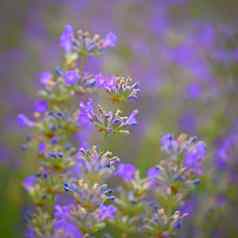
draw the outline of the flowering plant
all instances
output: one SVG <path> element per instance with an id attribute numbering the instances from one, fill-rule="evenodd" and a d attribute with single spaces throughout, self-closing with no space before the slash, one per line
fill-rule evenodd
<path id="1" fill-rule="evenodd" d="M 18 121 L 21 127 L 30 127 L 33 131 L 24 148 L 32 147 L 36 151 L 35 156 L 38 161 L 38 170 L 35 175 L 25 178 L 23 184 L 32 199 L 34 207 L 27 225 L 27 237 L 45 238 L 114 237 L 173 237 L 181 226 L 183 220 L 189 214 L 182 210 L 188 196 L 199 183 L 202 172 L 202 163 L 206 155 L 206 148 L 204 143 L 197 138 L 181 134 L 176 138 L 170 134 L 164 135 L 161 139 L 161 148 L 166 158 L 159 159 L 157 165 L 149 169 L 145 177 L 141 176 L 138 169 L 132 164 L 120 162 L 120 158 L 107 151 L 103 150 L 97 145 L 85 146 L 85 132 L 89 133 L 92 125 L 102 134 L 108 136 L 120 133 L 126 134 L 130 133 L 130 128 L 136 125 L 138 110 L 134 110 L 128 115 L 124 115 L 120 108 L 122 103 L 138 99 L 140 91 L 138 84 L 129 77 L 113 76 L 106 76 L 102 74 L 93 75 L 83 70 L 89 56 L 99 56 L 104 50 L 115 46 L 117 38 L 113 33 L 107 34 L 105 38 L 82 31 L 75 31 L 71 25 L 67 25 L 60 38 L 60 44 L 65 52 L 63 62 L 52 72 L 43 73 L 40 80 L 42 88 L 38 92 L 40 99 L 35 103 L 34 119 L 32 120 L 23 114 L 18 115 Z M 107 94 L 113 103 L 114 110 L 108 111 L 101 105 L 95 103 L 95 97 L 99 91 Z M 77 134 L 81 135 L 79 144 L 75 138 Z"/>

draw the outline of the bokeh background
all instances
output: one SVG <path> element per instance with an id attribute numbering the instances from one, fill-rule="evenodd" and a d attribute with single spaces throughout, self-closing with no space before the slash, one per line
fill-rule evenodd
<path id="1" fill-rule="evenodd" d="M 31 115 L 41 72 L 50 70 L 58 64 L 62 51 L 59 47 L 58 36 L 67 22 L 78 28 L 102 34 L 113 32 L 119 37 L 118 46 L 98 59 L 90 59 L 87 70 L 96 73 L 102 71 L 107 73 L 128 74 L 138 81 L 143 92 L 136 106 L 140 109 L 139 124 L 130 137 L 115 137 L 107 141 L 92 136 L 91 140 L 99 142 L 110 148 L 113 152 L 119 154 L 123 161 L 129 161 L 138 165 L 142 174 L 149 167 L 154 164 L 160 155 L 159 139 L 164 132 L 178 133 L 183 132 L 200 137 L 207 142 L 209 151 L 201 186 L 197 192 L 190 199 L 189 205 L 185 208 L 192 213 L 178 236 L 185 238 L 238 238 L 237 216 L 238 212 L 238 81 L 238 1 L 229 0 L 87 0 L 0 0 L 0 7 L 0 124 L 1 128 L 0 141 L 0 237 L 9 238 L 24 237 L 24 214 L 29 202 L 21 184 L 22 179 L 26 176 L 34 173 L 34 155 L 27 155 L 21 151 L 20 146 L 28 133 L 17 128 L 16 115 L 22 112 Z"/>

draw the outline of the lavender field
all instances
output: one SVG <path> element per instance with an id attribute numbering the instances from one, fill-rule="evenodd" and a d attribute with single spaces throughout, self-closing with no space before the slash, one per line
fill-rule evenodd
<path id="1" fill-rule="evenodd" d="M 74 0 L 10 1 L 2 0 L 1 5 L 0 71 L 1 75 L 0 95 L 1 99 L 0 176 L 0 238 L 131 238 L 135 237 L 162 238 L 238 238 L 237 216 L 238 208 L 238 89 L 238 31 L 237 2 L 220 0 L 110 0 L 106 1 L 92 0 Z"/>

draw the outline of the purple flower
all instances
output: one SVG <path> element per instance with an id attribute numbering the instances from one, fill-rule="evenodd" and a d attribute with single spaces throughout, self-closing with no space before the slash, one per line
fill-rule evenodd
<path id="1" fill-rule="evenodd" d="M 51 140 L 51 144 L 54 145 L 58 143 L 59 142 L 59 138 L 55 136 L 55 138 L 54 136 Z"/>
<path id="2" fill-rule="evenodd" d="M 54 216 L 56 220 L 60 220 L 65 219 L 63 220 L 70 219 L 70 212 L 71 206 L 69 205 L 67 206 L 55 205 L 54 212 Z"/>
<path id="3" fill-rule="evenodd" d="M 136 115 L 138 114 L 138 110 L 133 110 L 127 119 L 125 123 L 125 125 L 132 126 L 136 125 L 137 124 Z"/>
<path id="4" fill-rule="evenodd" d="M 26 235 L 25 233 L 26 238 L 36 238 L 36 235 L 34 229 L 31 227 L 29 227 L 26 231 Z"/>
<path id="5" fill-rule="evenodd" d="M 86 103 L 82 102 L 80 104 L 80 110 L 78 122 L 79 122 L 80 126 L 83 124 L 83 125 L 88 124 L 89 121 L 91 117 L 94 113 L 93 100 L 91 99 L 89 99 Z"/>
<path id="6" fill-rule="evenodd" d="M 196 201 L 197 203 L 196 199 L 191 199 L 183 203 L 183 205 L 179 208 L 181 209 L 179 209 L 181 213 L 191 215 L 195 209 L 196 207 Z"/>
<path id="7" fill-rule="evenodd" d="M 56 205 L 54 211 L 54 216 L 55 220 L 54 225 L 54 236 L 52 237 L 57 238 L 61 236 L 58 234 L 64 234 L 64 237 L 77 238 L 83 238 L 83 236 L 79 229 L 71 220 L 71 213 L 70 215 L 72 204 L 69 205 L 62 206 L 60 205 Z"/>
<path id="8" fill-rule="evenodd" d="M 47 111 L 48 109 L 48 105 L 47 101 L 43 100 L 40 100 L 36 102 L 35 105 L 35 112 L 43 113 Z"/>
<path id="9" fill-rule="evenodd" d="M 29 192 L 33 191 L 33 187 L 36 185 L 37 181 L 37 177 L 35 176 L 29 176 L 25 178 L 23 182 L 23 187 Z"/>
<path id="10" fill-rule="evenodd" d="M 110 90 L 115 88 L 116 86 L 116 82 L 115 77 L 111 76 L 106 76 L 101 74 L 97 74 L 95 77 L 96 81 L 96 84 L 98 88 L 103 88 L 107 90 Z"/>
<path id="11" fill-rule="evenodd" d="M 74 70 L 69 70 L 71 71 L 67 71 L 64 75 L 64 79 L 66 84 L 69 85 L 75 85 L 78 81 L 80 78 L 80 76 L 78 72 Z"/>
<path id="12" fill-rule="evenodd" d="M 107 34 L 103 42 L 103 48 L 107 48 L 114 47 L 116 45 L 117 41 L 117 36 L 113 33 L 111 32 Z"/>
<path id="13" fill-rule="evenodd" d="M 101 205 L 98 210 L 98 216 L 100 221 L 109 220 L 114 220 L 116 215 L 117 209 L 117 208 L 112 205 Z"/>
<path id="14" fill-rule="evenodd" d="M 72 26 L 70 25 L 66 25 L 63 32 L 60 37 L 60 43 L 61 47 L 65 50 L 66 53 L 70 53 L 72 50 L 73 46 L 74 30 Z"/>
<path id="15" fill-rule="evenodd" d="M 59 220 L 54 223 L 54 234 L 53 238 L 65 237 L 76 238 L 83 238 L 83 234 L 81 233 L 79 229 L 74 223 L 66 221 L 67 220 Z M 63 237 L 62 235 L 63 233 Z"/>
<path id="16" fill-rule="evenodd" d="M 200 141 L 199 142 L 192 146 L 193 147 L 186 150 L 184 157 L 184 166 L 187 168 L 191 169 L 195 174 L 200 175 L 202 174 L 202 162 L 204 159 L 206 155 L 206 146 L 204 142 Z"/>
<path id="17" fill-rule="evenodd" d="M 207 152 L 205 143 L 203 141 L 199 141 L 196 145 L 196 150 L 198 155 L 202 158 L 204 158 L 206 156 L 206 152 Z"/>
<path id="18" fill-rule="evenodd" d="M 147 174 L 148 181 L 149 187 L 153 188 L 158 185 L 158 182 L 157 177 L 158 177 L 160 173 L 160 169 L 159 168 L 155 166 L 156 167 L 152 167 L 148 169 Z"/>
<path id="19" fill-rule="evenodd" d="M 80 131 L 77 135 L 78 140 L 80 141 L 80 145 L 83 146 L 87 147 L 90 145 L 89 140 L 91 133 L 93 129 L 93 125 L 92 125 L 90 120 L 93 114 L 94 114 L 94 110 L 93 103 L 92 99 L 90 99 L 86 102 L 81 102 L 80 105 L 80 111 L 78 115 L 78 119 L 77 122 L 78 126 L 81 130 Z"/>
<path id="20" fill-rule="evenodd" d="M 149 178 L 153 178 L 157 177 L 160 173 L 160 169 L 157 167 L 151 167 L 149 170 L 148 168 L 147 175 Z"/>
<path id="21" fill-rule="evenodd" d="M 168 134 L 163 135 L 160 141 L 161 149 L 162 151 L 167 153 L 170 154 L 176 152 L 177 152 L 178 148 L 178 144 L 176 140 L 174 139 L 173 135 L 172 135 L 168 133 Z"/>
<path id="22" fill-rule="evenodd" d="M 128 164 L 120 164 L 117 171 L 116 170 L 116 175 L 121 177 L 124 181 L 129 181 L 133 180 L 135 176 L 136 170 L 135 166 L 132 164 L 126 163 Z"/>
<path id="23" fill-rule="evenodd" d="M 43 86 L 47 86 L 49 82 L 52 78 L 52 74 L 49 72 L 43 72 L 40 77 L 40 82 L 42 85 Z"/>
<path id="24" fill-rule="evenodd" d="M 42 142 L 40 142 L 38 146 L 38 150 L 39 154 L 42 154 L 40 155 L 44 154 L 45 150 L 46 152 L 46 144 Z"/>
<path id="25" fill-rule="evenodd" d="M 179 220 L 178 220 L 174 223 L 173 227 L 176 229 L 181 229 L 182 225 L 181 221 Z"/>
<path id="26" fill-rule="evenodd" d="M 105 81 L 105 77 L 100 73 L 101 74 L 97 74 L 95 75 L 96 85 L 98 88 L 103 88 L 104 86 Z"/>
<path id="27" fill-rule="evenodd" d="M 18 125 L 22 128 L 27 127 L 34 127 L 35 123 L 29 119 L 26 115 L 22 114 L 19 114 L 17 117 L 17 121 Z"/>

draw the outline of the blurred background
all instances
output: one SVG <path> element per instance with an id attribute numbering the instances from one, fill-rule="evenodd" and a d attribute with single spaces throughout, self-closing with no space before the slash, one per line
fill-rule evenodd
<path id="1" fill-rule="evenodd" d="M 176 134 L 183 132 L 201 137 L 208 145 L 209 154 L 206 163 L 202 184 L 196 194 L 192 196 L 186 209 L 191 212 L 186 224 L 180 232 L 179 237 L 188 238 L 238 238 L 237 218 L 238 210 L 238 93 L 238 17 L 237 12 L 238 4 L 237 0 L 116 0 L 43 0 L 39 1 L 25 0 L 0 0 L 0 75 L 0 124 L 1 128 L 0 147 L 0 237 L 9 238 L 24 237 L 24 212 L 29 203 L 21 184 L 24 177 L 33 173 L 34 156 L 28 156 L 21 151 L 20 147 L 27 133 L 18 128 L 16 122 L 16 115 L 22 112 L 31 115 L 41 72 L 50 70 L 58 64 L 62 54 L 58 38 L 65 25 L 69 23 L 75 27 L 104 35 L 108 32 L 114 32 L 118 37 L 119 41 L 116 48 L 108 51 L 102 58 L 91 59 L 86 69 L 91 72 L 102 72 L 129 75 L 140 82 L 142 94 L 136 105 L 140 112 L 139 125 L 129 137 L 115 137 L 105 142 L 96 137 L 91 139 L 103 144 L 121 157 L 123 161 L 129 161 L 138 165 L 141 173 L 154 164 L 160 155 L 160 136 L 167 132 Z"/>

